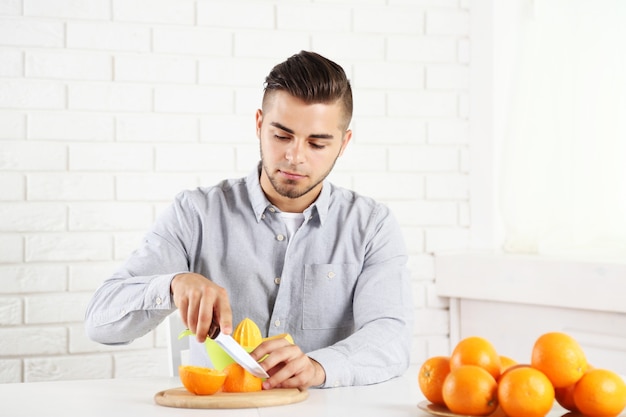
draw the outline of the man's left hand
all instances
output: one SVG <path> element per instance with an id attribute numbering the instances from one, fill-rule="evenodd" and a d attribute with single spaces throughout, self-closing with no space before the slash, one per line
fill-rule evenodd
<path id="1" fill-rule="evenodd" d="M 263 389 L 280 388 L 298 388 L 303 389 L 313 386 L 322 385 L 325 381 L 325 371 L 321 365 L 303 353 L 299 346 L 290 343 L 285 338 L 268 340 L 260 344 L 255 350 L 251 352 L 251 356 L 257 361 L 268 355 L 260 364 L 267 371 L 270 376 L 263 384 Z"/>

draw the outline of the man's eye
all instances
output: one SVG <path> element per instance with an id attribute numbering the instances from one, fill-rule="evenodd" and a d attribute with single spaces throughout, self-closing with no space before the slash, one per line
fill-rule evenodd
<path id="1" fill-rule="evenodd" d="M 315 149 L 324 149 L 325 147 L 325 145 L 321 145 L 313 143 L 310 143 L 310 146 Z"/>
<path id="2" fill-rule="evenodd" d="M 289 138 L 290 137 L 282 136 L 276 134 L 273 136 L 277 139 L 282 140 L 288 140 Z"/>

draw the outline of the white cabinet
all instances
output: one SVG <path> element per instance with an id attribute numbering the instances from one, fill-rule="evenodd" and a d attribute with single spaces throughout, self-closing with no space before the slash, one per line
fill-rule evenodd
<path id="1" fill-rule="evenodd" d="M 595 367 L 611 369 L 626 376 L 626 264 L 614 263 L 582 262 L 521 256 L 505 256 L 497 254 L 449 254 L 436 257 L 436 281 L 438 294 L 450 298 L 451 346 L 462 338 L 472 335 L 482 336 L 490 340 L 501 354 L 510 356 L 522 363 L 529 363 L 531 351 L 535 340 L 543 333 L 551 331 L 562 331 L 576 338 L 584 349 L 590 363 Z"/>

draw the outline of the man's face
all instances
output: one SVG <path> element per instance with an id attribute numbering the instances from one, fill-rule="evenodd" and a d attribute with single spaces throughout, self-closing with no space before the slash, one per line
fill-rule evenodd
<path id="1" fill-rule="evenodd" d="M 339 103 L 327 104 L 307 104 L 283 91 L 276 91 L 266 101 L 263 110 L 258 110 L 256 116 L 256 129 L 260 144 L 262 162 L 261 185 L 269 200 L 282 211 L 301 212 L 317 198 L 322 187 L 322 182 L 331 171 L 337 158 L 341 155 L 351 138 L 352 132 L 343 130 L 342 108 Z"/>

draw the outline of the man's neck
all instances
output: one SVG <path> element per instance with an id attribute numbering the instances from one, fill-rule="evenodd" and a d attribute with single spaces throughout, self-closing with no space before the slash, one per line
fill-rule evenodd
<path id="1" fill-rule="evenodd" d="M 279 194 L 274 188 L 268 178 L 261 174 L 260 181 L 260 186 L 266 197 L 270 202 L 282 212 L 297 213 L 302 213 L 317 199 L 320 194 L 322 189 L 322 185 L 321 183 L 304 195 L 297 198 L 290 198 Z"/>
<path id="2" fill-rule="evenodd" d="M 273 193 L 271 194 L 263 190 L 268 200 L 282 212 L 297 213 L 302 213 L 316 200 L 322 190 L 317 188 L 310 191 L 306 195 L 293 199 L 294 198 L 289 198 L 279 195 L 272 189 Z"/>

